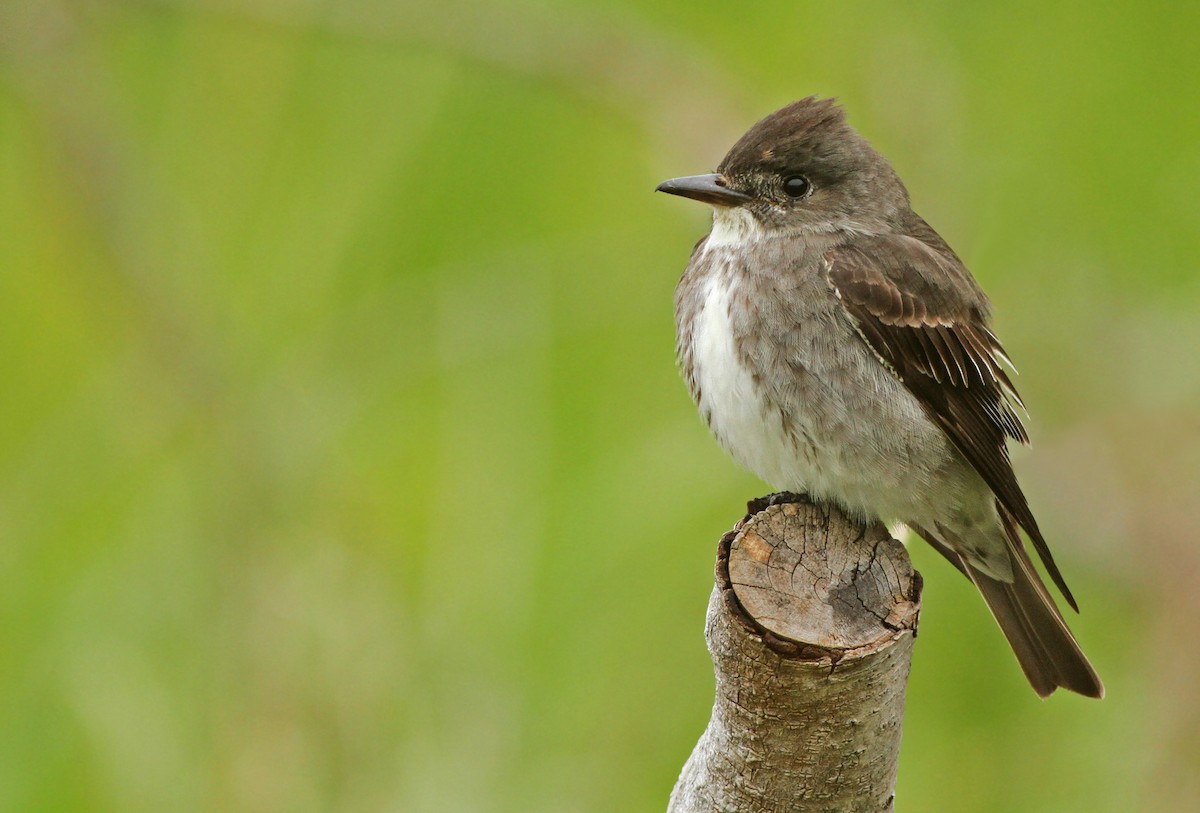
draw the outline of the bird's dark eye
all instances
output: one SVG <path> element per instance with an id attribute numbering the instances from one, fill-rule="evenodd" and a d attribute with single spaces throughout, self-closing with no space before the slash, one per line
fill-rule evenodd
<path id="1" fill-rule="evenodd" d="M 796 198 L 806 195 L 811 190 L 811 184 L 807 179 L 801 176 L 790 176 L 784 180 L 783 185 L 784 192 L 791 197 Z"/>

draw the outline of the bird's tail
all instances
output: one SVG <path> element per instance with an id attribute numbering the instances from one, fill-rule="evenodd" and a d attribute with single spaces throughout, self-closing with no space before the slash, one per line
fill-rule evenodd
<path id="1" fill-rule="evenodd" d="M 1012 561 L 1013 581 L 1007 582 L 993 578 L 971 566 L 970 562 L 940 540 L 919 529 L 920 533 L 976 585 L 1010 645 L 1026 677 L 1039 696 L 1046 698 L 1059 687 L 1093 698 L 1103 698 L 1104 689 L 1101 681 L 1069 629 L 1023 547 L 1015 525 L 1001 509 L 1000 513 L 1008 538 L 1008 548 Z"/>
<path id="2" fill-rule="evenodd" d="M 975 570 L 968 563 L 964 563 L 968 575 L 979 590 L 1015 654 L 1028 680 L 1039 696 L 1045 698 L 1061 687 L 1088 697 L 1101 698 L 1104 693 L 1103 685 L 1075 639 L 1026 556 L 1014 555 L 1014 559 L 1025 560 L 1014 562 L 1014 580 L 1010 583 L 999 581 Z"/>

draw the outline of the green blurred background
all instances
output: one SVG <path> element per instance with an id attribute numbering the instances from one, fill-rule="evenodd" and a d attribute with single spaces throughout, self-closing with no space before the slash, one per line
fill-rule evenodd
<path id="1" fill-rule="evenodd" d="M 0 811 L 659 811 L 708 716 L 713 680 L 701 633 L 716 539 L 766 487 L 734 467 L 707 436 L 673 367 L 672 288 L 707 219 L 704 207 L 651 193 L 660 179 L 710 170 L 746 126 L 786 102 L 814 93 L 841 97 L 854 124 L 894 161 L 920 212 L 956 247 L 998 304 L 998 329 L 1021 371 L 1036 450 L 1017 454 L 1018 471 L 1085 612 L 1072 624 L 1108 684 L 1107 700 L 1035 699 L 972 588 L 922 544 L 912 552 L 927 581 L 898 788 L 900 810 L 1013 811 L 1196 810 L 1200 793 L 1200 297 L 1200 4 L 1131 2 L 985 3 L 407 2 L 403 0 L 2 0 L 0 29 Z"/>

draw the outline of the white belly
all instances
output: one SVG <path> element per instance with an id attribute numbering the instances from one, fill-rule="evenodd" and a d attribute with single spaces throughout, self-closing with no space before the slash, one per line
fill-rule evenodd
<path id="1" fill-rule="evenodd" d="M 784 428 L 783 418 L 778 411 L 765 409 L 762 386 L 755 383 L 749 370 L 736 352 L 729 314 L 732 289 L 737 283 L 727 275 L 715 274 L 709 279 L 703 307 L 697 317 L 694 332 L 693 359 L 696 380 L 700 394 L 699 407 L 720 444 L 743 466 L 774 487 L 782 489 L 812 489 L 815 472 L 803 462 L 812 456 L 812 450 L 798 449 L 794 440 Z"/>

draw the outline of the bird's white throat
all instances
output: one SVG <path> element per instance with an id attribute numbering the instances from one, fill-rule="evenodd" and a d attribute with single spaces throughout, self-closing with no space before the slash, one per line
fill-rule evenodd
<path id="1" fill-rule="evenodd" d="M 705 253 L 715 248 L 743 244 L 761 239 L 764 235 L 764 230 L 758 220 L 749 212 L 742 207 L 713 207 L 713 225 L 704 247 Z"/>

